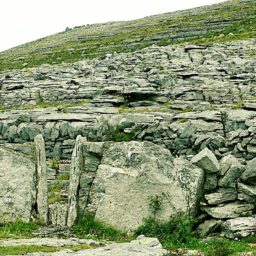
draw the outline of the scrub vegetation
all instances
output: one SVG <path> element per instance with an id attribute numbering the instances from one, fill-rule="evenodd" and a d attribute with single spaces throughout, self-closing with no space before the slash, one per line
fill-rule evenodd
<path id="1" fill-rule="evenodd" d="M 0 53 L 0 72 L 4 70 L 38 66 L 42 64 L 56 64 L 64 62 L 73 62 L 87 58 L 103 57 L 107 54 L 111 53 L 130 52 L 144 48 L 154 44 L 162 46 L 173 44 L 184 44 L 188 43 L 207 44 L 237 40 L 255 38 L 256 34 L 256 1 L 230 0 L 219 4 L 182 11 L 153 16 L 133 21 L 125 22 L 111 22 L 104 24 L 99 24 L 76 27 L 54 35 L 37 40 Z"/>

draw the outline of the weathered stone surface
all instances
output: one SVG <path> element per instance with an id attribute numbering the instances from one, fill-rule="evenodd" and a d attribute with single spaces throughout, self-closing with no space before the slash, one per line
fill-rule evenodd
<path id="1" fill-rule="evenodd" d="M 236 187 L 237 179 L 241 176 L 244 171 L 244 167 L 240 165 L 232 165 L 228 170 L 224 176 L 218 181 L 218 185 L 221 187 L 230 187 L 234 188 Z"/>
<path id="2" fill-rule="evenodd" d="M 67 208 L 67 204 L 59 203 L 56 203 L 49 205 L 49 221 L 53 226 L 57 226 L 64 227 L 66 226 Z"/>
<path id="3" fill-rule="evenodd" d="M 205 179 L 204 190 L 209 192 L 210 191 L 211 191 L 217 188 L 218 182 L 218 177 L 217 173 L 206 173 L 205 175 Z"/>
<path id="4" fill-rule="evenodd" d="M 46 160 L 45 147 L 45 143 L 43 138 L 42 135 L 37 135 L 34 140 L 35 145 L 36 157 L 37 161 L 36 165 L 36 169 L 37 175 L 36 174 L 37 180 L 37 196 L 36 194 L 37 202 L 37 210 L 39 215 L 39 219 L 47 224 L 48 220 L 48 200 L 47 179 L 47 173 Z"/>
<path id="5" fill-rule="evenodd" d="M 74 150 L 73 150 L 71 163 L 70 170 L 70 181 L 68 195 L 68 207 L 67 222 L 67 226 L 70 227 L 75 223 L 77 217 L 78 203 L 77 205 L 78 199 L 78 190 L 81 172 L 83 168 L 83 154 L 82 150 L 83 144 L 86 140 L 86 138 L 83 138 L 79 135 L 76 140 L 76 142 Z"/>
<path id="6" fill-rule="evenodd" d="M 219 44 L 212 44 L 201 48 L 189 49 L 183 46 L 171 45 L 165 47 L 153 46 L 131 53 L 109 54 L 106 58 L 86 59 L 80 62 L 9 71 L 0 75 L 1 101 L 4 113 L 0 113 L 0 144 L 8 144 L 8 148 L 29 155 L 34 154 L 34 144 L 30 147 L 24 143 L 32 142 L 37 134 L 43 134 L 46 143 L 45 147 L 47 160 L 60 159 L 60 169 L 49 170 L 48 182 L 53 185 L 62 171 L 62 163 L 69 163 L 77 135 L 86 136 L 89 141 L 99 141 L 93 144 L 88 155 L 84 155 L 82 173 L 72 180 L 73 194 L 69 196 L 73 223 L 77 207 L 81 213 L 90 209 L 90 191 L 99 165 L 107 171 L 113 165 L 100 163 L 106 141 L 127 141 L 131 140 L 150 141 L 167 149 L 176 157 L 192 158 L 203 149 L 208 148 L 207 163 L 203 162 L 204 156 L 200 160 L 205 166 L 204 189 L 207 194 L 209 203 L 217 204 L 229 201 L 235 194 L 220 192 L 218 185 L 223 189 L 238 189 L 238 200 L 255 205 L 254 187 L 256 183 L 254 163 L 247 164 L 247 168 L 240 181 L 243 166 L 256 156 L 256 123 L 255 100 L 252 100 L 252 95 L 256 95 L 256 88 L 252 85 L 256 82 L 254 53 L 256 49 L 256 40 L 248 40 Z M 61 211 L 65 212 L 62 207 L 55 209 L 52 205 L 51 222 L 56 224 L 63 223 Z M 130 166 L 116 167 L 129 173 L 137 169 Z M 154 169 L 159 170 L 166 161 L 161 159 Z M 68 196 L 66 189 L 61 189 L 60 195 Z M 39 103 L 49 104 L 50 108 L 42 108 Z M 216 158 L 221 159 L 219 171 Z M 67 166 L 63 177 L 68 176 Z M 176 168 L 173 161 L 169 168 Z M 22 107 L 28 105 L 29 109 L 23 110 Z M 204 199 L 201 205 L 208 206 Z M 142 173 L 148 179 L 146 171 Z M 118 178 L 121 171 L 116 171 Z M 165 173 L 170 173 L 164 169 Z"/>
<path id="7" fill-rule="evenodd" d="M 225 175 L 232 165 L 235 166 L 239 166 L 241 165 L 237 159 L 236 157 L 235 159 L 235 157 L 231 155 L 226 155 L 228 156 L 225 156 L 221 159 L 220 164 L 220 173 L 223 177 Z"/>
<path id="8" fill-rule="evenodd" d="M 1 240 L 0 242 L 0 246 L 20 246 L 25 245 L 30 246 L 28 245 L 40 246 L 59 247 L 70 246 L 82 244 L 100 246 L 100 243 L 94 240 L 88 239 L 69 238 L 70 239 L 50 238 L 44 238 L 40 237 L 42 238 L 19 239 L 15 239 Z"/>
<path id="9" fill-rule="evenodd" d="M 210 194 L 206 194 L 205 197 L 208 203 L 212 205 L 219 204 L 230 201 L 234 201 L 237 197 L 237 193 L 235 189 L 231 188 L 220 188 L 215 192 Z"/>
<path id="10" fill-rule="evenodd" d="M 253 183 L 251 184 L 255 184 L 256 180 L 256 158 L 253 159 L 247 163 L 246 169 L 243 174 L 241 178 L 242 178 L 243 181 Z"/>
<path id="11" fill-rule="evenodd" d="M 149 205 L 150 198 L 156 198 L 161 201 L 161 209 L 157 214 L 158 219 L 166 220 L 172 215 L 180 211 L 194 215 L 197 210 L 197 206 L 201 196 L 203 183 L 203 171 L 182 158 L 173 159 L 169 151 L 161 147 L 148 142 L 137 142 L 133 141 L 128 143 L 116 143 L 112 144 L 104 151 L 101 163 L 98 168 L 96 176 L 91 191 L 91 204 L 87 206 L 87 210 L 95 214 L 95 217 L 119 229 L 126 230 L 134 229 L 142 223 L 143 218 L 147 217 L 152 214 Z"/>
<path id="12" fill-rule="evenodd" d="M 252 217 L 243 217 L 232 219 L 225 221 L 222 225 L 222 230 L 224 235 L 229 238 L 233 239 L 237 237 L 239 238 L 248 236 L 252 236 L 256 234 L 256 217 L 254 216 Z"/>
<path id="13" fill-rule="evenodd" d="M 246 201 L 247 202 L 252 203 L 256 203 L 256 186 L 243 184 L 244 183 L 238 183 L 238 193 L 240 194 L 240 198 Z"/>
<path id="14" fill-rule="evenodd" d="M 256 205 L 252 204 L 237 202 L 231 202 L 233 203 L 225 204 L 220 206 L 212 207 L 203 207 L 203 210 L 208 213 L 208 214 L 214 218 L 218 219 L 222 219 L 235 218 L 242 217 L 251 216 L 255 207 L 255 206 Z"/>
<path id="15" fill-rule="evenodd" d="M 158 239 L 158 238 L 145 237 L 144 235 L 140 235 L 136 240 L 131 241 L 131 244 L 136 244 L 145 245 L 151 247 L 158 248 L 162 248 L 162 246 L 159 240 Z"/>
<path id="16" fill-rule="evenodd" d="M 191 159 L 191 162 L 204 170 L 209 173 L 219 172 L 219 165 L 218 161 L 213 153 L 207 148 L 204 149 Z"/>
<path id="17" fill-rule="evenodd" d="M 36 182 L 35 178 L 36 170 L 35 164 L 29 159 L 17 153 L 8 151 L 3 148 L 0 148 L 0 217 L 1 221 L 10 221 L 21 220 L 27 222 L 31 220 L 31 214 L 34 203 L 35 205 L 36 187 Z"/>
<path id="18" fill-rule="evenodd" d="M 72 252 L 69 250 L 63 250 L 58 252 L 52 253 L 33 253 L 27 254 L 25 255 L 32 256 L 136 256 L 163 256 L 167 254 L 168 252 L 167 250 L 148 246 L 149 245 L 145 245 L 130 243 L 115 243 L 117 244 L 112 244 L 107 246 L 95 249 L 79 250 L 81 251 L 76 252 Z"/>
<path id="19" fill-rule="evenodd" d="M 197 234 L 198 233 L 200 237 L 204 238 L 208 236 L 213 233 L 214 233 L 215 230 L 220 226 L 222 222 L 221 220 L 217 220 L 211 219 L 212 220 L 207 220 L 198 226 L 197 230 Z"/>

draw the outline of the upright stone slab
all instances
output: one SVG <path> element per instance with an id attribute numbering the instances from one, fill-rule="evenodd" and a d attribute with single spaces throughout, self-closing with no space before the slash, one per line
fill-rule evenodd
<path id="1" fill-rule="evenodd" d="M 37 177 L 37 208 L 40 220 L 45 222 L 46 224 L 48 221 L 48 198 L 47 177 L 46 157 L 45 150 L 45 144 L 42 135 L 37 135 L 34 140 L 35 144 L 36 153 L 37 165 L 36 163 Z"/>
<path id="2" fill-rule="evenodd" d="M 98 167 L 92 186 L 89 200 L 91 203 L 87 205 L 86 211 L 95 215 L 96 218 L 119 229 L 126 231 L 135 229 L 142 224 L 144 218 L 154 215 L 154 211 L 151 206 L 157 201 L 161 204 L 160 210 L 155 212 L 155 217 L 161 220 L 168 220 L 170 216 L 182 212 L 193 215 L 195 215 L 199 201 L 200 201 L 203 187 L 203 171 L 186 160 L 182 158 L 173 159 L 170 151 L 162 147 L 149 142 L 133 142 L 121 142 L 109 144 L 105 144 L 101 163 Z"/>
<path id="3" fill-rule="evenodd" d="M 76 142 L 72 155 L 70 171 L 70 181 L 68 199 L 68 209 L 67 222 L 67 226 L 70 227 L 75 223 L 77 217 L 78 207 L 78 191 L 80 179 L 80 177 L 83 167 L 83 157 L 82 148 L 83 144 L 86 140 L 86 138 L 84 138 L 79 135 L 76 140 Z"/>
<path id="4" fill-rule="evenodd" d="M 27 222 L 31 220 L 31 214 L 33 206 L 35 203 L 36 190 L 35 177 L 35 170 L 36 172 L 35 164 L 29 159 L 20 154 L 14 152 L 8 151 L 3 148 L 0 148 L 0 222 L 8 222 L 17 220 L 21 220 Z"/>

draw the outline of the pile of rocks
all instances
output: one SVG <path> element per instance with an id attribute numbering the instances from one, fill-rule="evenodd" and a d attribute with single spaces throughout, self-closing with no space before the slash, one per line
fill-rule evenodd
<path id="1" fill-rule="evenodd" d="M 198 229 L 201 236 L 204 237 L 221 230 L 226 237 L 232 238 L 239 237 L 239 238 L 251 235 L 255 235 L 256 227 L 255 209 L 256 189 L 255 182 L 256 176 L 255 159 L 248 162 L 246 166 L 242 165 L 236 158 L 231 155 L 227 155 L 221 159 L 220 164 L 212 152 L 206 148 L 191 159 L 192 163 L 202 168 L 205 172 L 205 180 L 206 178 L 204 196 L 201 202 L 201 211 L 205 213 L 201 217 L 201 219 L 206 218 L 207 220 L 200 224 Z"/>

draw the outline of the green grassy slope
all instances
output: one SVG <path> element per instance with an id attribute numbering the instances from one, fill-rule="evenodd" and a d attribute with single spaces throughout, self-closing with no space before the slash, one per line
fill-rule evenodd
<path id="1" fill-rule="evenodd" d="M 6 70 L 27 67 L 37 66 L 45 63 L 52 64 L 64 62 L 73 62 L 85 58 L 91 58 L 103 56 L 108 53 L 134 51 L 149 46 L 153 44 L 162 45 L 186 43 L 209 43 L 251 38 L 255 38 L 256 34 L 256 0 L 229 0 L 222 3 L 193 9 L 148 17 L 138 20 L 126 22 L 115 22 L 77 27 L 33 42 L 25 44 L 20 46 L 0 53 L 0 72 Z"/>

